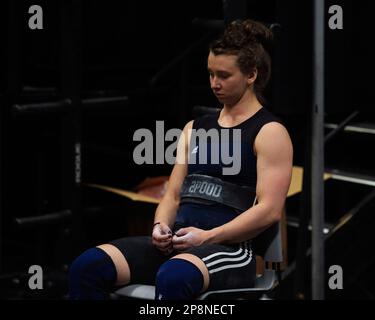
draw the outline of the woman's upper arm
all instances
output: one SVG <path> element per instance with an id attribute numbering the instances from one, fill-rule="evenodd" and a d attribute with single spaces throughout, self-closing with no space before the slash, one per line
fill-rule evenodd
<path id="1" fill-rule="evenodd" d="M 171 175 L 169 179 L 168 186 L 166 194 L 172 196 L 176 199 L 179 199 L 179 194 L 181 186 L 185 177 L 187 173 L 188 159 L 188 155 L 190 140 L 190 136 L 193 123 L 193 120 L 186 124 L 179 139 L 177 147 L 176 163 L 174 165 Z"/>
<path id="2" fill-rule="evenodd" d="M 285 127 L 279 123 L 275 122 L 271 122 L 262 127 L 255 140 L 254 148 L 257 156 L 257 193 L 258 203 L 269 206 L 271 212 L 279 218 L 281 214 L 289 188 L 291 179 L 293 162 L 293 149 L 290 137 Z"/>

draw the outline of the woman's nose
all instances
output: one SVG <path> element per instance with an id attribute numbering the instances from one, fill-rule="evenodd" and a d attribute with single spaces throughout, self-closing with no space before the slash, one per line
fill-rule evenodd
<path id="1" fill-rule="evenodd" d="M 212 89 L 216 89 L 220 88 L 220 82 L 216 79 L 218 78 L 213 78 L 211 81 L 211 87 Z"/>

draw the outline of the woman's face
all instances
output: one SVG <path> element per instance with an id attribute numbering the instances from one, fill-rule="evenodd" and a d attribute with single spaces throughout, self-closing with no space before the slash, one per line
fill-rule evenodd
<path id="1" fill-rule="evenodd" d="M 237 55 L 223 55 L 225 54 L 214 55 L 211 51 L 208 57 L 208 70 L 210 77 L 211 88 L 220 102 L 228 106 L 235 105 L 249 89 L 254 82 L 256 77 L 253 75 L 246 75 L 241 72 L 237 64 Z"/>

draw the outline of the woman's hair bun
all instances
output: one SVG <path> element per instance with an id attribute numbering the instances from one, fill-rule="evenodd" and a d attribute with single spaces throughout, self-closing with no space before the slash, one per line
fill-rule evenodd
<path id="1" fill-rule="evenodd" d="M 233 35 L 233 33 L 238 35 L 237 39 L 242 43 L 238 45 L 245 45 L 245 43 L 258 43 L 264 46 L 264 48 L 269 49 L 271 46 L 273 39 L 273 34 L 270 28 L 259 22 L 251 20 L 245 20 L 243 21 L 238 20 L 231 22 L 227 29 L 228 33 Z"/>

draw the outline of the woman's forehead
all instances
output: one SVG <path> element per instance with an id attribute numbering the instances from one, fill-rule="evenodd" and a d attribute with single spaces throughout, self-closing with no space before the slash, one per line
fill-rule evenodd
<path id="1" fill-rule="evenodd" d="M 208 68 L 211 69 L 233 69 L 238 68 L 237 63 L 237 55 L 230 55 L 222 54 L 216 55 L 211 52 L 210 51 L 208 58 Z"/>

